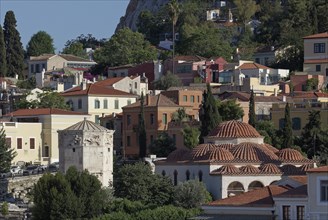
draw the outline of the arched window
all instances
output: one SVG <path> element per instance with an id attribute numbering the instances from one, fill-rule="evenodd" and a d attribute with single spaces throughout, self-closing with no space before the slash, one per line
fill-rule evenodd
<path id="1" fill-rule="evenodd" d="M 230 183 L 227 190 L 228 194 L 227 192 L 228 197 L 240 194 L 244 192 L 245 191 L 243 186 L 242 183 L 238 182 L 239 181 L 235 181 L 231 183 Z"/>
<path id="2" fill-rule="evenodd" d="M 253 189 L 258 189 L 264 187 L 264 185 L 259 181 L 254 181 L 250 183 L 248 187 L 248 191 L 255 190 Z"/>
<path id="3" fill-rule="evenodd" d="M 174 185 L 176 186 L 177 185 L 177 181 L 178 173 L 175 169 L 174 174 Z"/>
<path id="4" fill-rule="evenodd" d="M 202 182 L 203 176 L 203 172 L 200 170 L 198 173 L 199 181 Z"/>
<path id="5" fill-rule="evenodd" d="M 103 101 L 103 107 L 104 109 L 108 109 L 108 101 L 109 100 L 105 99 Z"/>
<path id="6" fill-rule="evenodd" d="M 301 128 L 301 119 L 298 117 L 294 117 L 296 118 L 292 118 L 292 129 L 295 130 L 300 130 Z"/>
<path id="7" fill-rule="evenodd" d="M 82 99 L 78 99 L 78 109 L 82 109 Z"/>
<path id="8" fill-rule="evenodd" d="M 99 109 L 100 107 L 100 101 L 97 99 L 96 98 L 94 105 L 95 109 Z"/>
<path id="9" fill-rule="evenodd" d="M 186 179 L 187 181 L 190 180 L 190 171 L 188 169 L 186 172 Z"/>

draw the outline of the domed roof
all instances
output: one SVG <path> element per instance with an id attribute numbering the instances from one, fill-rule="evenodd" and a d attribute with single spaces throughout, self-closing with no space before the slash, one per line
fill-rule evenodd
<path id="1" fill-rule="evenodd" d="M 273 161 L 278 159 L 278 158 L 274 153 L 263 146 L 259 144 L 247 142 L 245 142 L 234 146 L 231 151 L 234 156 L 239 159 L 245 161 L 255 161 L 259 162 L 266 161 Z"/>
<path id="2" fill-rule="evenodd" d="M 313 163 L 311 164 L 305 164 L 300 167 L 300 170 L 304 172 L 308 171 L 310 169 L 314 168 L 314 164 Z"/>
<path id="3" fill-rule="evenodd" d="M 245 174 L 248 173 L 252 174 L 256 173 L 260 173 L 260 170 L 258 168 L 251 165 L 245 165 L 247 166 L 243 166 L 239 168 L 240 170 L 241 171 L 245 173 Z"/>
<path id="4" fill-rule="evenodd" d="M 261 135 L 257 132 L 255 128 L 248 124 L 240 121 L 232 120 L 233 121 L 228 121 L 220 123 L 219 125 L 210 132 L 208 136 L 211 137 L 230 138 L 248 138 L 261 137 Z"/>
<path id="5" fill-rule="evenodd" d="M 225 165 L 216 170 L 215 173 L 222 174 L 236 174 L 240 173 L 240 170 L 236 167 L 234 165 L 228 164 L 229 165 Z"/>
<path id="6" fill-rule="evenodd" d="M 217 145 L 209 143 L 205 144 L 201 144 L 195 147 L 192 151 L 190 156 L 192 157 L 189 159 L 200 159 L 210 152 L 211 151 L 216 148 L 217 148 Z"/>
<path id="7" fill-rule="evenodd" d="M 65 129 L 65 130 L 78 131 L 108 131 L 108 129 L 100 125 L 88 120 L 87 121 L 86 118 L 84 120 L 77 123 Z"/>
<path id="8" fill-rule="evenodd" d="M 223 144 L 218 144 L 217 147 L 226 149 L 227 150 L 231 150 L 233 148 L 234 144 L 229 143 L 225 143 Z"/>
<path id="9" fill-rule="evenodd" d="M 286 148 L 281 150 L 276 153 L 280 160 L 285 161 L 298 161 L 306 159 L 301 155 L 301 153 L 300 152 L 294 149 Z"/>
<path id="10" fill-rule="evenodd" d="M 208 152 L 208 154 L 203 157 L 204 159 L 212 161 L 230 161 L 234 159 L 234 156 L 227 150 L 223 148 L 217 147 Z"/>
<path id="11" fill-rule="evenodd" d="M 188 155 L 190 151 L 189 149 L 185 148 L 179 148 L 175 150 L 168 155 L 166 160 L 169 161 L 181 161 L 186 159 L 186 155 Z"/>
<path id="12" fill-rule="evenodd" d="M 275 174 L 280 174 L 281 172 L 279 168 L 274 164 L 270 163 L 268 163 L 263 165 L 259 168 L 260 170 L 260 171 L 264 173 Z"/>
<path id="13" fill-rule="evenodd" d="M 279 150 L 276 148 L 270 145 L 271 144 L 263 143 L 265 144 L 260 144 L 262 145 L 269 149 L 270 150 L 274 153 L 277 153 Z"/>
<path id="14" fill-rule="evenodd" d="M 298 168 L 296 166 L 289 164 L 285 164 L 287 165 L 284 165 L 281 167 L 280 168 L 284 175 L 298 175 L 303 173 L 304 175 L 304 172 L 303 172 Z"/>

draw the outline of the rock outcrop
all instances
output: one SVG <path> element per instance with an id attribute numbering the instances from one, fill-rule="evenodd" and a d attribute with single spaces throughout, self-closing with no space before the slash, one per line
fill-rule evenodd
<path id="1" fill-rule="evenodd" d="M 127 7 L 126 12 L 124 16 L 120 18 L 120 21 L 116 28 L 115 32 L 124 27 L 127 27 L 134 31 L 138 30 L 137 29 L 137 22 L 139 14 L 143 11 L 148 10 L 152 12 L 157 12 L 163 5 L 167 4 L 170 0 L 130 0 L 130 1 Z"/>

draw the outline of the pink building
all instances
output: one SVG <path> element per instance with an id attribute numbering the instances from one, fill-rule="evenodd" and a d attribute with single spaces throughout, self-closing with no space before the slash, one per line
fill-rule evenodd
<path id="1" fill-rule="evenodd" d="M 306 90 L 306 86 L 307 80 L 314 78 L 319 80 L 318 81 L 317 89 L 314 88 L 313 90 L 316 90 L 321 88 L 325 80 L 325 76 L 321 75 L 310 75 L 306 74 L 304 75 L 292 75 L 290 76 L 290 80 L 294 88 L 294 91 L 304 91 Z"/>

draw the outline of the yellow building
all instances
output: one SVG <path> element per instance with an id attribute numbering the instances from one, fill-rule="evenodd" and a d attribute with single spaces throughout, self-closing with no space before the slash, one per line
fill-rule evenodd
<path id="1" fill-rule="evenodd" d="M 88 114 L 58 109 L 44 108 L 40 109 L 21 109 L 4 116 L 10 118 L 17 123 L 9 128 L 5 125 L 6 136 L 11 138 L 12 147 L 14 147 L 18 154 L 15 160 L 22 160 L 28 162 L 32 161 L 33 162 L 38 161 L 42 164 L 52 163 L 59 160 L 58 137 L 57 130 L 62 130 L 76 123 L 81 121 L 85 118 L 91 118 Z M 33 143 L 34 138 L 34 148 L 30 148 Z M 4 122 L 8 125 L 9 122 Z"/>

